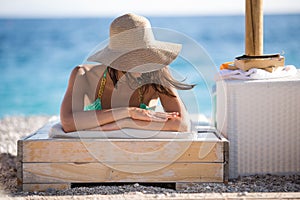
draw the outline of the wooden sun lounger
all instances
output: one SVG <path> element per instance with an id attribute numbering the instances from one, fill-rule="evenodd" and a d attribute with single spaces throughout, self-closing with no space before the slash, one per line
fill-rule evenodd
<path id="1" fill-rule="evenodd" d="M 91 139 L 69 138 L 49 138 L 47 133 L 50 127 L 48 125 L 31 135 L 18 141 L 18 183 L 22 190 L 27 191 L 43 191 L 50 188 L 59 190 L 71 188 L 72 184 L 82 183 L 132 182 L 147 183 L 176 183 L 176 188 L 182 187 L 187 184 L 202 182 L 228 182 L 228 141 L 224 138 L 213 132 L 207 133 L 198 133 L 197 139 Z"/>

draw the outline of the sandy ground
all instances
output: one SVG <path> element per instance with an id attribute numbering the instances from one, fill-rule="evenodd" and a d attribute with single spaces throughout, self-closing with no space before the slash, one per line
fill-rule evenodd
<path id="1" fill-rule="evenodd" d="M 125 185 L 96 186 L 92 187 L 78 187 L 63 191 L 58 191 L 36 192 L 31 193 L 18 191 L 16 184 L 16 164 L 17 140 L 34 132 L 49 120 L 54 119 L 56 117 L 42 116 L 37 116 L 25 117 L 19 116 L 17 117 L 7 117 L 0 119 L 0 199 L 129 199 L 133 200 L 138 199 L 300 199 L 300 175 L 278 176 L 272 175 L 243 177 L 236 180 L 230 180 L 229 185 L 209 183 L 203 184 L 198 184 L 192 187 L 177 191 L 171 188 L 159 185 L 141 185 L 136 183 Z"/>

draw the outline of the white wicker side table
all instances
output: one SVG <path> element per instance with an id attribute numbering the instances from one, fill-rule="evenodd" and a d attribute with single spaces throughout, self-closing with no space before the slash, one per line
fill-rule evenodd
<path id="1" fill-rule="evenodd" d="M 300 173 L 300 73 L 299 69 L 297 75 L 292 77 L 286 78 L 263 80 L 229 80 L 217 81 L 216 120 L 218 130 L 230 141 L 229 156 L 229 178 L 253 174 L 277 174 Z"/>

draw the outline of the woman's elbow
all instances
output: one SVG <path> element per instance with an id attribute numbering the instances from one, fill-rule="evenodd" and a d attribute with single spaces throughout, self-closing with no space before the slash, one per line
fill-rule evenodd
<path id="1" fill-rule="evenodd" d="M 170 119 L 171 125 L 170 123 L 171 127 L 171 128 L 173 131 L 186 132 L 190 131 L 190 123 L 188 123 L 188 121 L 183 119 L 180 117 L 175 117 L 177 118 Z"/>
<path id="2" fill-rule="evenodd" d="M 76 131 L 75 123 L 74 122 L 73 115 L 70 113 L 61 113 L 60 115 L 60 119 L 62 127 L 64 132 L 71 132 Z"/>

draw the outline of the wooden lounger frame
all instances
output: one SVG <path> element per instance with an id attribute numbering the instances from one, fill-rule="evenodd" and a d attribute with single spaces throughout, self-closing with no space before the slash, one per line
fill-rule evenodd
<path id="1" fill-rule="evenodd" d="M 57 139 L 49 138 L 45 132 L 38 131 L 38 132 L 18 141 L 18 184 L 23 191 L 42 191 L 50 188 L 59 190 L 71 188 L 72 183 L 88 183 L 129 182 L 176 183 L 176 189 L 181 188 L 186 184 L 205 182 L 228 182 L 228 141 L 224 138 L 212 133 L 208 139 L 207 134 L 199 133 L 198 139 L 180 139 L 176 140 L 168 139 L 95 139 L 65 138 Z M 129 152 L 150 152 L 163 147 L 163 152 L 153 156 L 152 154 L 140 156 L 129 157 L 117 151 L 113 150 L 112 146 L 117 146 Z M 181 149 L 185 149 L 179 157 L 175 160 L 171 162 L 166 159 L 173 152 Z"/>

